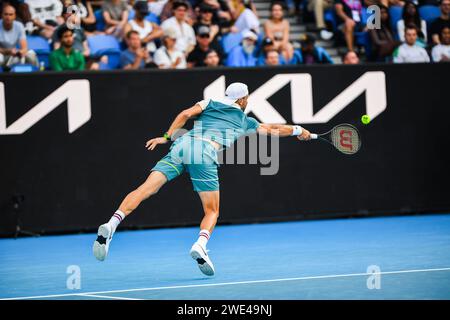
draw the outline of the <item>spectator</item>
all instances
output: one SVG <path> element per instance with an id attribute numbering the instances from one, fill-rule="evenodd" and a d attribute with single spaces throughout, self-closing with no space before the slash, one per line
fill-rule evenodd
<path id="1" fill-rule="evenodd" d="M 26 33 L 27 32 L 32 32 L 34 28 L 28 4 L 23 0 L 9 0 L 5 1 L 0 1 L 0 5 L 3 7 L 4 5 L 9 4 L 13 6 L 15 8 L 16 12 L 16 21 L 20 22 L 24 25 Z"/>
<path id="2" fill-rule="evenodd" d="M 36 32 L 47 39 L 51 39 L 56 27 L 64 22 L 64 20 L 61 15 L 62 15 L 63 6 L 60 0 L 24 0 L 28 5 L 32 19 L 37 31 Z"/>
<path id="3" fill-rule="evenodd" d="M 213 18 L 214 8 L 206 4 L 202 4 L 199 8 L 199 17 L 197 21 L 194 25 L 193 27 L 196 33 L 198 34 L 198 29 L 203 26 L 206 26 L 210 28 L 210 40 L 216 43 L 218 43 L 217 38 L 219 34 L 219 26 L 213 22 Z"/>
<path id="4" fill-rule="evenodd" d="M 135 15 L 131 21 L 130 19 L 125 27 L 125 35 L 131 30 L 137 31 L 139 35 L 141 41 L 147 50 L 151 53 L 155 52 L 157 48 L 154 40 L 159 39 L 163 35 L 163 31 L 157 24 L 147 21 L 145 18 L 149 13 L 147 2 L 143 1 L 136 1 L 134 5 Z"/>
<path id="5" fill-rule="evenodd" d="M 426 21 L 420 18 L 419 12 L 415 3 L 411 1 L 406 1 L 405 5 L 403 9 L 402 19 L 397 22 L 397 30 L 399 38 L 402 42 L 406 41 L 404 36 L 405 32 L 405 26 L 414 24 L 419 31 L 420 29 L 418 36 L 419 42 L 418 44 L 424 47 L 427 42 L 427 28 Z"/>
<path id="6" fill-rule="evenodd" d="M 270 19 L 264 23 L 264 30 L 266 37 L 271 38 L 275 45 L 275 49 L 279 51 L 283 56 L 286 61 L 290 61 L 292 59 L 294 50 L 292 45 L 289 41 L 290 31 L 290 25 L 288 20 L 284 19 L 283 14 L 283 3 L 279 2 L 273 2 L 270 7 L 271 13 Z"/>
<path id="7" fill-rule="evenodd" d="M 316 38 L 312 35 L 305 35 L 301 42 L 301 48 L 295 52 L 294 58 L 292 62 L 294 64 L 303 64 L 307 65 L 312 64 L 333 64 L 332 60 L 328 53 L 321 47 L 315 45 Z"/>
<path id="8" fill-rule="evenodd" d="M 175 3 L 181 1 L 179 0 L 168 0 L 164 7 L 163 7 L 162 11 L 160 15 L 160 21 L 163 22 L 168 19 L 172 17 L 173 17 L 174 11 L 174 5 Z M 185 20 L 189 25 L 193 25 L 193 24 L 196 20 L 196 15 L 190 3 L 186 2 L 187 8 L 187 12 L 185 15 Z"/>
<path id="9" fill-rule="evenodd" d="M 434 62 L 449 62 L 450 60 L 450 27 L 444 27 L 441 32 L 440 37 L 440 44 L 437 45 L 433 47 L 432 52 L 432 57 Z"/>
<path id="10" fill-rule="evenodd" d="M 128 48 L 121 52 L 120 61 L 120 65 L 122 69 L 134 70 L 138 69 L 142 69 L 146 67 L 157 67 L 152 61 L 149 53 L 142 45 L 139 33 L 134 30 L 129 30 L 126 35 L 126 41 Z"/>
<path id="11" fill-rule="evenodd" d="M 105 23 L 105 33 L 113 35 L 119 38 L 123 38 L 124 29 L 128 21 L 128 16 L 129 16 L 127 4 L 124 0 L 104 0 L 102 7 L 102 12 Z"/>
<path id="12" fill-rule="evenodd" d="M 405 32 L 405 43 L 398 47 L 394 52 L 394 63 L 407 63 L 426 62 L 430 61 L 429 57 L 425 49 L 421 47 L 416 44 L 417 36 L 417 30 L 414 24 L 406 27 Z"/>
<path id="13" fill-rule="evenodd" d="M 85 60 L 81 52 L 73 48 L 74 40 L 74 36 L 73 31 L 66 26 L 64 26 L 58 30 L 57 34 L 61 47 L 53 51 L 50 55 L 50 65 L 52 69 L 56 71 L 73 70 L 85 70 Z"/>
<path id="14" fill-rule="evenodd" d="M 372 48 L 375 60 L 381 62 L 387 62 L 391 57 L 394 50 L 401 42 L 394 39 L 393 33 L 391 29 L 391 22 L 388 8 L 383 5 L 379 5 L 380 11 L 380 15 L 381 29 L 370 29 L 369 32 L 372 42 Z"/>
<path id="15" fill-rule="evenodd" d="M 365 28 L 361 22 L 361 18 L 362 4 L 360 0 L 335 0 L 335 7 L 336 13 L 341 22 L 340 28 L 343 30 L 346 44 L 349 51 L 354 51 L 354 31 L 361 31 Z"/>
<path id="16" fill-rule="evenodd" d="M 54 32 L 52 37 L 53 43 L 53 49 L 58 49 L 62 46 L 58 35 L 59 33 L 58 31 L 71 26 L 75 26 L 71 28 L 73 32 L 73 41 L 72 48 L 82 53 L 85 58 L 89 57 L 91 53 L 88 45 L 86 36 L 82 27 L 79 27 L 81 23 L 80 16 L 76 14 L 72 13 L 72 11 L 68 10 L 63 10 L 63 16 L 65 23 L 57 27 Z"/>
<path id="17" fill-rule="evenodd" d="M 317 29 L 321 31 L 326 29 L 326 27 L 324 19 L 324 9 L 328 9 L 333 7 L 334 1 L 332 0 L 308 0 L 308 3 L 307 8 L 309 11 L 313 11 L 314 13 L 316 24 Z"/>
<path id="18" fill-rule="evenodd" d="M 361 63 L 360 62 L 358 55 L 353 51 L 347 51 L 342 58 L 343 64 L 348 65 L 357 64 Z"/>
<path id="19" fill-rule="evenodd" d="M 233 48 L 229 54 L 227 60 L 226 65 L 236 67 L 249 67 L 256 66 L 258 61 L 256 54 L 257 49 L 256 46 L 257 36 L 253 31 L 248 30 L 243 33 L 243 39 L 241 44 Z"/>
<path id="20" fill-rule="evenodd" d="M 278 51 L 273 49 L 266 52 L 265 53 L 265 65 L 268 66 L 276 66 L 280 65 L 279 56 L 279 55 Z"/>
<path id="21" fill-rule="evenodd" d="M 262 49 L 259 56 L 257 65 L 265 65 L 266 53 L 270 51 L 275 50 L 275 45 L 271 38 L 265 37 L 262 41 L 261 45 L 261 49 Z M 282 65 L 286 64 L 286 62 L 281 54 L 278 58 L 279 60 L 279 64 Z"/>
<path id="22" fill-rule="evenodd" d="M 441 12 L 441 16 L 432 22 L 431 27 L 430 25 L 431 36 L 433 44 L 439 44 L 440 42 L 439 36 L 441 32 L 444 27 L 450 27 L 450 0 L 441 0 L 440 8 Z"/>
<path id="23" fill-rule="evenodd" d="M 196 43 L 195 34 L 193 28 L 189 24 L 185 22 L 186 16 L 187 11 L 189 7 L 185 1 L 178 1 L 173 3 L 173 8 L 174 16 L 164 21 L 161 26 L 164 31 L 171 29 L 175 31 L 176 35 L 176 45 L 175 49 L 182 52 L 186 56 L 192 51 Z"/>
<path id="24" fill-rule="evenodd" d="M 258 34 L 260 30 L 260 23 L 255 10 L 252 7 L 252 2 L 248 0 L 238 0 L 237 3 L 236 10 L 234 11 L 236 16 L 234 25 L 232 27 L 230 31 L 234 33 L 243 32 L 247 30 L 253 30 Z"/>
<path id="25" fill-rule="evenodd" d="M 221 65 L 219 56 L 217 52 L 215 50 L 211 49 L 206 53 L 206 56 L 204 60 L 204 65 L 207 67 L 216 67 L 220 65 Z"/>
<path id="26" fill-rule="evenodd" d="M 15 20 L 16 18 L 16 10 L 11 4 L 4 4 L 2 10 L 0 25 L 0 66 L 10 66 L 17 63 L 29 63 L 38 66 L 38 62 L 34 51 L 28 50 L 24 26 L 21 22 Z"/>
<path id="27" fill-rule="evenodd" d="M 219 59 L 222 60 L 223 54 L 221 47 L 218 45 L 216 46 L 211 43 L 210 35 L 210 31 L 209 27 L 205 26 L 201 26 L 198 30 L 197 38 L 197 44 L 193 51 L 188 55 L 187 62 L 189 68 L 195 67 L 199 67 L 204 66 L 204 61 L 207 53 L 210 49 L 214 49 L 217 54 L 219 55 Z"/>
<path id="28" fill-rule="evenodd" d="M 166 69 L 176 68 L 177 69 L 183 69 L 187 67 L 184 53 L 176 49 L 176 43 L 178 40 L 177 33 L 174 29 L 170 28 L 164 30 L 163 42 L 163 46 L 156 51 L 154 55 L 154 61 L 158 66 L 159 68 Z"/>

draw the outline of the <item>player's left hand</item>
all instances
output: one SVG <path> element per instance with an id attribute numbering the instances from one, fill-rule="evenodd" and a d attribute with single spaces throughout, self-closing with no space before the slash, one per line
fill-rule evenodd
<path id="1" fill-rule="evenodd" d="M 166 138 L 162 137 L 157 137 L 159 138 L 154 138 L 147 141 L 146 144 L 146 148 L 149 150 L 154 150 L 155 147 L 159 144 L 164 144 L 168 142 L 168 140 Z"/>
<path id="2" fill-rule="evenodd" d="M 302 134 L 296 137 L 300 140 L 303 141 L 307 141 L 311 139 L 311 135 L 309 131 L 303 128 L 302 129 Z"/>

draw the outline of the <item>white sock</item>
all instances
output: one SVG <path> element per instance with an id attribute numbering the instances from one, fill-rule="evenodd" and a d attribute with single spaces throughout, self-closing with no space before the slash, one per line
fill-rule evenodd
<path id="1" fill-rule="evenodd" d="M 210 237 L 210 232 L 208 230 L 204 229 L 199 232 L 199 237 L 197 241 L 203 248 L 206 248 L 206 245 Z"/>
<path id="2" fill-rule="evenodd" d="M 114 233 L 117 227 L 123 220 L 126 216 L 125 215 L 122 211 L 118 210 L 117 210 L 111 218 L 108 223 L 112 226 L 113 231 Z"/>

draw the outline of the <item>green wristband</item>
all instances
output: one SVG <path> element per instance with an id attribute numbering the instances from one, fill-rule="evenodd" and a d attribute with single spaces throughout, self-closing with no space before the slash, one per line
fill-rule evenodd
<path id="1" fill-rule="evenodd" d="M 169 141 L 171 137 L 170 136 L 167 132 L 165 133 L 164 133 L 163 137 L 167 140 Z"/>

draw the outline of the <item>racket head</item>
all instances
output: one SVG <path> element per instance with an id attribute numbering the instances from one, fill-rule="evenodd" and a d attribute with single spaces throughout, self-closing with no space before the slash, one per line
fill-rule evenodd
<path id="1" fill-rule="evenodd" d="M 350 124 L 340 124 L 336 126 L 332 129 L 330 131 L 327 135 L 329 136 L 329 142 L 339 151 L 345 154 L 355 154 L 360 150 L 361 146 L 361 137 L 359 132 L 357 128 Z"/>

